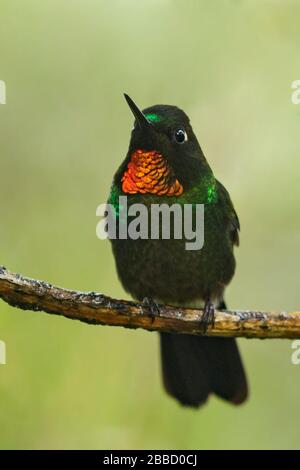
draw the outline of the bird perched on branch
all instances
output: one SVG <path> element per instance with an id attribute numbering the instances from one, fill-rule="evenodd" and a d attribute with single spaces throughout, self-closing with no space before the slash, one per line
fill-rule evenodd
<path id="1" fill-rule="evenodd" d="M 111 239 L 118 275 L 125 289 L 137 300 L 146 301 L 155 309 L 158 302 L 181 306 L 203 306 L 203 333 L 214 322 L 214 307 L 225 308 L 223 297 L 225 288 L 232 279 L 235 269 L 233 246 L 239 244 L 239 222 L 228 192 L 220 182 L 216 180 L 193 131 L 189 119 L 185 113 L 174 105 L 156 105 L 141 111 L 129 96 L 124 96 L 135 118 L 128 152 L 125 159 L 115 174 L 108 202 L 115 208 L 116 219 L 120 215 L 119 196 L 127 196 L 128 207 L 139 202 L 149 208 L 152 204 L 193 204 L 204 204 L 204 244 L 201 250 L 187 250 L 184 239 L 143 239 L 117 238 Z M 160 333 L 163 381 L 166 391 L 183 405 L 197 407 L 204 403 L 211 393 L 235 404 L 241 404 L 247 397 L 247 382 L 236 342 L 233 338 L 216 338 L 182 334 Z"/>

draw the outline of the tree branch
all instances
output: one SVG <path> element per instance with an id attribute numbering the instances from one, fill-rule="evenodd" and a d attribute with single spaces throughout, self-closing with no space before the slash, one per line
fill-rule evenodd
<path id="1" fill-rule="evenodd" d="M 25 310 L 42 311 L 93 324 L 116 326 L 122 326 L 128 328 L 141 328 L 151 331 L 164 331 L 177 333 L 202 334 L 200 323 L 202 311 L 197 309 L 180 308 L 164 305 L 159 306 L 159 314 L 154 316 L 149 306 L 129 301 L 113 299 L 98 293 L 92 292 L 87 293 L 69 290 L 53 286 L 45 282 L 31 279 L 9 272 L 5 267 L 0 267 L 0 297 L 10 305 Z M 216 311 L 215 325 L 206 332 L 207 336 L 242 337 L 253 338 L 300 338 L 300 312 L 284 313 L 241 311 Z"/>

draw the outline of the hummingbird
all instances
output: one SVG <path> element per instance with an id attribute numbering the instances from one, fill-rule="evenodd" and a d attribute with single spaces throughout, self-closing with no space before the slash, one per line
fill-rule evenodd
<path id="1" fill-rule="evenodd" d="M 178 307 L 203 307 L 201 322 L 204 334 L 199 336 L 186 334 L 160 333 L 161 364 L 163 384 L 167 393 L 183 405 L 196 408 L 205 403 L 210 395 L 214 394 L 223 399 L 234 404 L 244 403 L 248 393 L 245 372 L 235 339 L 205 336 L 206 330 L 214 323 L 215 307 L 226 309 L 223 292 L 235 273 L 234 245 L 239 246 L 239 220 L 227 190 L 215 177 L 205 157 L 191 126 L 188 116 L 178 107 L 170 105 L 155 105 L 141 110 L 128 95 L 123 94 L 135 119 L 127 154 L 114 176 L 108 201 L 113 206 L 117 219 L 119 214 L 119 196 L 126 196 L 128 206 L 138 203 L 150 208 L 152 204 L 204 204 L 204 246 L 199 250 L 186 250 L 185 239 L 153 239 L 149 238 L 121 239 L 117 237 L 111 240 L 118 276 L 125 290 L 136 300 L 149 304 L 155 311 L 163 302 Z"/>

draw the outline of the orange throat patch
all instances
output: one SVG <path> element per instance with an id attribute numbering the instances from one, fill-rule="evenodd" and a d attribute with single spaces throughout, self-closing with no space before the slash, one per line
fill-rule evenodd
<path id="1" fill-rule="evenodd" d="M 133 194 L 141 193 L 142 194 L 149 193 L 158 195 L 177 196 L 181 195 L 183 192 L 183 188 L 179 181 L 176 178 L 173 171 L 161 154 L 156 151 L 149 151 L 137 150 L 131 155 L 131 159 L 122 178 L 122 189 L 124 193 Z"/>

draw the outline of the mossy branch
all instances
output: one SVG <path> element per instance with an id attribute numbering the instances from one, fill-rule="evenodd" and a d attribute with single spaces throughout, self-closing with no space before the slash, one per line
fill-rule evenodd
<path id="1" fill-rule="evenodd" d="M 164 331 L 178 333 L 203 334 L 200 322 L 202 311 L 198 309 L 179 308 L 166 305 L 159 306 L 159 314 L 153 315 L 153 309 L 146 305 L 129 301 L 112 299 L 102 294 L 91 292 L 87 293 L 69 290 L 51 285 L 45 282 L 28 278 L 8 271 L 5 267 L 0 267 L 0 298 L 10 305 L 25 310 L 39 311 L 63 316 L 70 319 L 76 319 L 86 323 L 98 325 L 121 326 L 128 328 L 141 328 L 151 331 Z M 209 327 L 205 335 L 209 336 L 244 337 L 251 338 L 300 338 L 300 312 L 282 313 L 251 311 L 216 311 L 214 328 Z"/>

